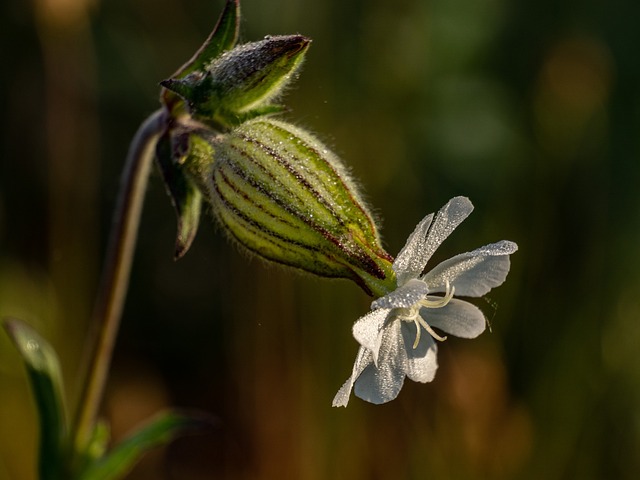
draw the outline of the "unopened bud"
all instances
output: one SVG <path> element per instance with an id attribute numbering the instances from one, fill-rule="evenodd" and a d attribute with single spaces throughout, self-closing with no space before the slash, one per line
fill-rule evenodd
<path id="1" fill-rule="evenodd" d="M 216 216 L 232 237 L 248 249 L 264 258 L 323 276 L 353 279 L 368 292 L 378 295 L 395 288 L 395 275 L 392 269 L 392 257 L 382 249 L 375 223 L 340 160 L 315 138 L 301 129 L 280 121 L 260 119 L 244 123 L 227 134 L 215 136 L 207 133 L 190 135 L 190 149 L 184 166 L 201 186 Z"/>
<path id="2" fill-rule="evenodd" d="M 185 100 L 192 116 L 204 121 L 211 120 L 225 124 L 234 124 L 251 116 L 251 112 L 257 110 L 259 113 L 274 100 L 292 78 L 302 61 L 310 42 L 309 38 L 299 35 L 265 37 L 263 40 L 238 46 L 224 53 L 203 70 L 197 70 L 182 78 L 170 79 L 161 82 L 162 86 L 176 93 Z"/>

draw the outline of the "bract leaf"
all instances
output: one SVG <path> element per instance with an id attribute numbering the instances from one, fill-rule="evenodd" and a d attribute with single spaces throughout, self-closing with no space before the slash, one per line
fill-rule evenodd
<path id="1" fill-rule="evenodd" d="M 63 392 L 63 386 L 58 357 L 49 343 L 43 338 L 29 325 L 17 319 L 4 319 L 2 323 L 19 352 L 26 367 L 33 394 L 39 414 L 39 428 L 40 432 L 39 453 L 39 479 L 44 480 L 61 478 L 63 466 L 63 457 L 66 447 L 68 427 L 66 423 L 65 404 Z"/>
<path id="2" fill-rule="evenodd" d="M 156 160 L 163 177 L 165 185 L 177 215 L 177 233 L 175 253 L 175 259 L 179 259 L 187 252 L 195 237 L 198 229 L 202 203 L 202 195 L 197 187 L 186 175 L 182 167 L 174 161 L 175 154 L 169 132 L 165 133 L 158 141 L 156 149 Z"/>
<path id="3" fill-rule="evenodd" d="M 234 47 L 238 39 L 239 31 L 240 9 L 239 0 L 227 0 L 225 7 L 217 23 L 212 32 L 192 58 L 173 75 L 172 78 L 181 78 L 197 70 L 203 70 L 217 57 L 225 51 Z"/>

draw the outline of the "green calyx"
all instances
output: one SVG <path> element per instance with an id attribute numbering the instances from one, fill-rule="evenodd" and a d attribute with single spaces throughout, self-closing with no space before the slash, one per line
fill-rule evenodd
<path id="1" fill-rule="evenodd" d="M 161 82 L 162 86 L 177 94 L 185 101 L 191 116 L 198 120 L 211 125 L 229 127 L 260 115 L 281 112 L 283 108 L 272 103 L 296 74 L 310 43 L 309 39 L 300 35 L 266 37 L 262 40 L 241 45 L 225 52 L 204 68 L 194 71 L 183 77 L 169 79 Z"/>
<path id="2" fill-rule="evenodd" d="M 382 249 L 375 223 L 340 160 L 313 136 L 298 128 L 281 121 L 261 119 L 246 122 L 228 133 L 218 135 L 202 132 L 191 134 L 184 167 L 203 191 L 216 216 L 232 237 L 249 250 L 266 259 L 297 268 L 317 275 L 353 279 L 369 293 L 379 296 L 395 287 L 395 275 L 391 267 L 392 257 Z"/>

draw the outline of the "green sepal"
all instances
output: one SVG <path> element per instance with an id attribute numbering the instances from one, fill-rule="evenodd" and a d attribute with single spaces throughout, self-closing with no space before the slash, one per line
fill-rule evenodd
<path id="1" fill-rule="evenodd" d="M 195 71 L 206 69 L 212 62 L 216 58 L 225 51 L 234 47 L 237 42 L 239 34 L 240 10 L 240 5 L 239 0 L 227 0 L 226 4 L 213 30 L 203 44 L 196 52 L 191 59 L 178 69 L 171 78 L 181 78 Z M 174 104 L 176 99 L 174 93 L 168 90 L 163 90 L 162 97 L 163 102 L 166 105 Z"/>
<path id="2" fill-rule="evenodd" d="M 174 411 L 167 411 L 158 415 L 126 438 L 103 457 L 89 465 L 80 476 L 80 480 L 115 480 L 123 478 L 133 467 L 146 452 L 155 447 L 167 444 L 180 435 L 195 433 L 211 426 L 211 421 L 191 415 L 182 414 Z"/>
<path id="3" fill-rule="evenodd" d="M 65 476 L 62 474 L 68 439 L 68 427 L 66 421 L 65 401 L 63 391 L 63 385 L 59 362 L 58 358 L 52 346 L 29 325 L 17 319 L 3 319 L 3 325 L 20 354 L 26 367 L 33 394 L 39 415 L 39 430 L 40 434 L 39 449 L 39 480 L 45 480 L 50 479 L 57 480 Z"/>
<path id="4" fill-rule="evenodd" d="M 202 195 L 198 188 L 187 176 L 177 160 L 180 155 L 172 140 L 171 134 L 167 132 L 159 138 L 156 148 L 156 159 L 166 187 L 177 216 L 177 232 L 174 258 L 179 259 L 188 251 L 197 233 L 201 213 Z"/>

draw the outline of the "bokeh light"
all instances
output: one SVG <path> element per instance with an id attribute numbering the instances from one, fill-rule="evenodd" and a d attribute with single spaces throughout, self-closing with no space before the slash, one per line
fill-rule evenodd
<path id="1" fill-rule="evenodd" d="M 287 119 L 316 133 L 349 164 L 381 222 L 387 251 L 396 254 L 417 222 L 456 194 L 470 197 L 477 209 L 437 252 L 434 262 L 503 238 L 519 243 L 507 283 L 479 302 L 493 328 L 475 341 L 450 338 L 440 346 L 440 370 L 431 385 L 406 384 L 397 401 L 377 407 L 353 398 L 347 409 L 331 409 L 332 397 L 349 374 L 357 347 L 350 324 L 367 311 L 370 299 L 352 283 L 311 278 L 245 256 L 206 218 L 190 252 L 178 262 L 172 261 L 176 219 L 158 173 L 154 172 L 147 195 L 133 274 L 103 411 L 111 421 L 115 440 L 156 412 L 169 406 L 206 412 L 216 420 L 210 433 L 181 439 L 145 458 L 129 477 L 139 479 L 539 479 L 636 479 L 640 473 L 640 369 L 636 350 L 640 337 L 640 62 L 638 57 L 640 4 L 493 0 L 269 0 L 244 0 L 241 39 L 254 40 L 268 34 L 302 33 L 314 39 L 299 79 L 287 94 Z M 0 8 L 0 110 L 0 316 L 13 315 L 32 323 L 59 350 L 69 398 L 77 395 L 76 379 L 124 157 L 135 128 L 158 106 L 158 84 L 194 53 L 215 22 L 224 1 L 122 0 L 3 2 Z M 24 371 L 6 336 L 0 333 L 0 479 L 35 479 L 36 418 Z"/>

